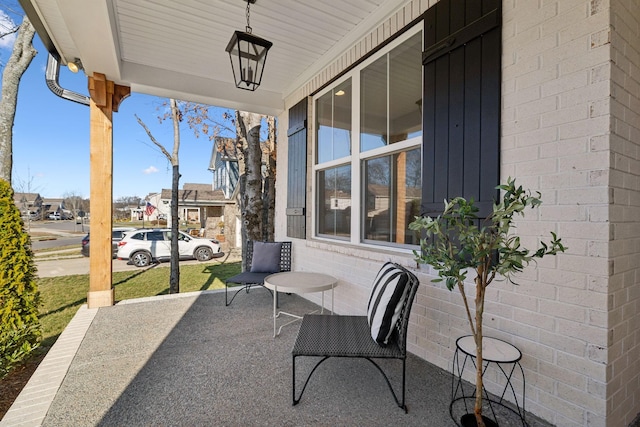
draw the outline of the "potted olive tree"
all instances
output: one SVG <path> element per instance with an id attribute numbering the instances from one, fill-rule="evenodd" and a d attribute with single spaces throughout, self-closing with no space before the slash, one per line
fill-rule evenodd
<path id="1" fill-rule="evenodd" d="M 458 197 L 444 203 L 444 211 L 437 218 L 427 217 L 418 217 L 409 225 L 410 229 L 422 233 L 420 252 L 414 251 L 417 262 L 428 264 L 438 272 L 438 278 L 433 281 L 444 281 L 449 291 L 457 287 L 461 293 L 470 327 L 476 346 L 476 386 L 474 416 L 463 416 L 463 423 L 484 427 L 490 420 L 482 416 L 483 365 L 482 352 L 484 302 L 486 289 L 494 279 L 504 279 L 513 283 L 512 278 L 513 274 L 521 272 L 530 262 L 548 255 L 554 255 L 566 249 L 555 233 L 551 232 L 551 240 L 547 243 L 540 241 L 538 249 L 534 251 L 521 247 L 520 238 L 514 234 L 514 215 L 524 216 L 526 207 L 535 208 L 541 204 L 540 193 L 533 196 L 530 191 L 517 187 L 514 179 L 509 178 L 506 185 L 496 187 L 502 191 L 502 200 L 495 203 L 492 211 L 485 219 L 478 219 L 477 214 L 478 210 L 473 201 Z M 475 272 L 475 316 L 473 315 L 464 285 L 468 272 Z"/>

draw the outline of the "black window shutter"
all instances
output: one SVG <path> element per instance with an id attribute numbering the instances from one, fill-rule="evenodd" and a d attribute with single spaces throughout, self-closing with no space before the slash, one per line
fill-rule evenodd
<path id="1" fill-rule="evenodd" d="M 288 171 L 287 194 L 287 207 L 286 211 L 287 219 L 287 237 L 306 239 L 306 172 L 307 150 L 307 99 L 305 98 L 289 110 L 289 128 L 287 132 L 288 140 Z"/>
<path id="2" fill-rule="evenodd" d="M 480 209 L 479 216 L 484 217 L 491 212 L 494 200 L 499 195 L 495 188 L 499 183 L 501 59 L 501 0 L 441 0 L 425 13 L 425 50 L 423 54 L 423 181 L 422 210 L 424 215 L 436 216 L 442 212 L 444 200 L 459 196 L 474 200 Z"/>

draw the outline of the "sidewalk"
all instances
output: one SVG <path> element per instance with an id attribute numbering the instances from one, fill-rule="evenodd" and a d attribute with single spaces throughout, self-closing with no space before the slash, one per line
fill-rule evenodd
<path id="1" fill-rule="evenodd" d="M 66 237 L 75 237 L 87 234 L 88 232 L 88 228 L 84 231 L 79 230 L 74 232 L 49 228 L 35 227 L 31 226 L 29 232 L 30 233 L 39 233 L 59 236 Z"/>
<path id="2" fill-rule="evenodd" d="M 38 277 L 53 277 L 83 274 L 89 274 L 90 265 L 88 257 L 80 256 L 63 256 L 66 251 L 58 251 L 61 256 L 43 259 L 42 256 L 35 256 Z M 113 259 L 112 264 L 112 272 L 140 270 L 140 268 L 133 265 L 124 260 Z M 237 261 L 241 260 L 239 252 L 235 250 L 221 258 L 215 258 L 209 262 L 215 261 L 220 262 L 223 260 L 228 261 Z M 170 262 L 162 262 L 145 268 L 166 268 L 170 267 Z M 202 262 L 195 260 L 180 261 L 180 265 L 202 264 Z M 71 249 L 70 251 L 74 251 L 79 252 L 79 249 Z M 53 252 L 46 252 L 43 254 L 50 254 Z"/>
<path id="3" fill-rule="evenodd" d="M 35 258 L 38 277 L 53 277 L 84 274 L 89 274 L 90 266 L 88 257 L 79 256 L 79 257 L 56 257 L 48 259 L 41 259 Z M 125 261 L 113 260 L 112 267 L 112 272 L 136 270 L 138 268 L 129 264 Z M 168 265 L 170 263 L 163 263 Z"/>

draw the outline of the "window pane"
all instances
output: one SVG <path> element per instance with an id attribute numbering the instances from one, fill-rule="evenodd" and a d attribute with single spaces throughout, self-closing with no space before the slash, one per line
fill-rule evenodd
<path id="1" fill-rule="evenodd" d="M 389 99 L 390 118 L 389 123 L 390 143 L 393 143 L 422 135 L 422 117 L 421 113 L 422 101 L 422 47 L 421 34 L 417 34 L 389 53 L 390 58 Z"/>
<path id="2" fill-rule="evenodd" d="M 164 239 L 164 235 L 162 231 L 155 231 L 153 232 L 148 232 L 147 235 L 147 240 L 150 241 L 163 241 Z"/>
<path id="3" fill-rule="evenodd" d="M 351 165 L 346 165 L 335 168 L 319 171 L 317 180 L 318 188 L 318 234 L 340 237 L 349 237 L 351 232 L 350 230 L 351 214 Z"/>
<path id="4" fill-rule="evenodd" d="M 366 151 L 420 136 L 422 132 L 422 117 L 421 113 L 422 95 L 422 70 L 421 53 L 422 47 L 421 34 L 417 34 L 361 71 L 361 91 L 360 95 L 361 111 L 361 127 L 360 131 L 361 145 L 361 151 Z"/>
<path id="5" fill-rule="evenodd" d="M 419 243 L 419 236 L 409 230 L 408 225 L 414 218 L 420 214 L 421 194 L 421 161 L 420 148 L 364 161 L 364 198 L 363 227 L 365 240 L 370 240 L 414 245 Z"/>
<path id="6" fill-rule="evenodd" d="M 360 98 L 361 112 L 361 128 L 360 132 L 361 144 L 361 151 L 365 151 L 387 145 L 387 73 L 387 56 L 385 55 L 366 68 L 361 73 L 361 94 Z"/>
<path id="7" fill-rule="evenodd" d="M 350 155 L 351 135 L 351 116 L 352 112 L 351 97 L 352 90 L 351 85 L 351 79 L 337 86 L 316 101 L 317 127 L 317 163 L 320 163 L 345 157 Z"/>

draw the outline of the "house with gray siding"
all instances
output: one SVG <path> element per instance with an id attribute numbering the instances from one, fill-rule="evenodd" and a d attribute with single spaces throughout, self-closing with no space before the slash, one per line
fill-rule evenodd
<path id="1" fill-rule="evenodd" d="M 213 175 L 213 190 L 218 190 L 222 191 L 226 199 L 236 199 L 239 179 L 240 174 L 236 151 L 236 142 L 235 138 L 216 137 L 213 142 L 210 163 L 208 169 Z"/>

